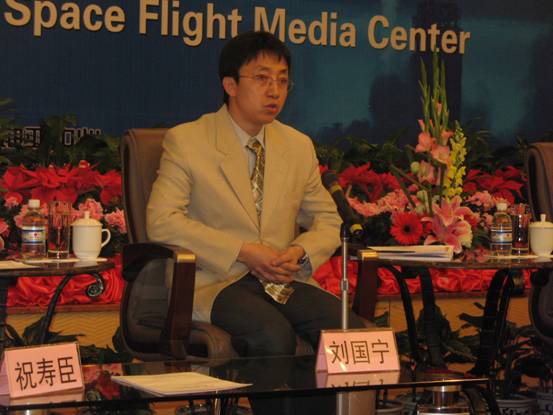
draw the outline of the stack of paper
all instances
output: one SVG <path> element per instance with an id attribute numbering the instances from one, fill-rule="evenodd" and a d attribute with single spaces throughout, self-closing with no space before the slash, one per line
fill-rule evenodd
<path id="1" fill-rule="evenodd" d="M 177 372 L 155 375 L 111 376 L 112 380 L 125 386 L 129 386 L 141 390 L 160 396 L 178 395 L 207 392 L 213 392 L 250 386 L 252 384 L 244 384 L 223 380 L 194 372 Z"/>
<path id="2" fill-rule="evenodd" d="M 395 260 L 408 260 L 431 261 L 450 261 L 453 257 L 453 247 L 449 245 L 415 245 L 411 246 L 370 246 L 367 248 L 377 251 L 379 258 Z"/>

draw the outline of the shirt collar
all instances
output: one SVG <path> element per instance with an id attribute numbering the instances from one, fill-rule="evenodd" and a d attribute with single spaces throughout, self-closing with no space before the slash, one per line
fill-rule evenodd
<path id="1" fill-rule="evenodd" d="M 229 113 L 229 117 L 235 132 L 242 146 L 246 147 L 251 137 L 248 133 L 243 130 L 236 122 Z M 264 148 L 265 125 L 263 126 L 256 136 L 255 136 Z"/>

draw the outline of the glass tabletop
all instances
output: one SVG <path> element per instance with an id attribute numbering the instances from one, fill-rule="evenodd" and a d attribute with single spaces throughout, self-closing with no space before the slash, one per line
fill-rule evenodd
<path id="1" fill-rule="evenodd" d="M 550 257 L 541 257 L 532 255 L 520 256 L 513 255 L 506 257 L 489 256 L 484 254 L 479 254 L 469 251 L 465 252 L 461 257 L 450 260 L 446 260 L 429 257 L 423 260 L 412 260 L 407 257 L 403 258 L 386 259 L 374 257 L 374 252 L 368 249 L 363 249 L 358 251 L 358 256 L 362 258 L 365 256 L 371 260 L 377 261 L 382 265 L 392 265 L 408 267 L 423 267 L 445 269 L 542 269 L 553 268 L 553 259 Z"/>
<path id="2" fill-rule="evenodd" d="M 399 372 L 380 372 L 331 375 L 315 371 L 316 357 L 311 355 L 303 356 L 252 358 L 241 358 L 226 360 L 180 361 L 100 365 L 89 365 L 82 367 L 86 386 L 84 391 L 67 392 L 63 394 L 13 399 L 8 396 L 0 396 L 0 407 L 4 411 L 38 409 L 44 409 L 54 407 L 81 407 L 94 406 L 106 409 L 114 407 L 141 407 L 153 402 L 217 398 L 296 395 L 303 394 L 325 394 L 343 391 L 413 387 L 427 387 L 449 385 L 482 385 L 487 382 L 487 378 L 470 378 L 461 373 L 444 370 L 438 371 L 410 370 L 406 365 Z M 111 380 L 111 375 L 136 375 L 174 373 L 192 371 L 231 381 L 253 384 L 247 387 L 217 392 L 204 392 L 162 397 L 128 387 L 123 387 Z"/>
<path id="3" fill-rule="evenodd" d="M 60 275 L 97 273 L 114 268 L 115 264 L 111 261 L 98 259 L 99 260 L 76 260 L 73 262 L 56 262 L 51 260 L 45 259 L 44 263 L 40 261 L 29 263 L 32 267 L 26 268 L 10 269 L 0 270 L 0 278 L 15 278 L 23 276 L 30 277 L 57 276 Z"/>

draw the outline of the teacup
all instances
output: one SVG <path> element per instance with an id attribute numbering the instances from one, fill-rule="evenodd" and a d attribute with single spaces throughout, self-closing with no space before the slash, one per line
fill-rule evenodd
<path id="1" fill-rule="evenodd" d="M 98 258 L 102 247 L 106 245 L 110 240 L 111 236 L 109 229 L 102 229 L 102 224 L 97 220 L 90 218 L 90 214 L 86 210 L 84 218 L 79 219 L 72 223 L 73 232 L 72 233 L 72 244 L 73 252 L 78 259 L 85 260 L 92 260 Z M 105 232 L 106 236 L 102 241 L 102 237 Z"/>
<path id="2" fill-rule="evenodd" d="M 533 253 L 539 256 L 549 256 L 553 250 L 553 223 L 546 221 L 546 215 L 541 213 L 539 222 L 532 222 L 529 226 L 529 235 L 530 247 Z"/>

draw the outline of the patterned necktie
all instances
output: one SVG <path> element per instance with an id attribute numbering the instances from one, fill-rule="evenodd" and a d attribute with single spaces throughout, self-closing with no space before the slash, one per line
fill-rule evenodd
<path id="1" fill-rule="evenodd" d="M 255 164 L 250 179 L 253 197 L 255 202 L 257 213 L 260 221 L 261 217 L 263 203 L 263 185 L 265 161 L 265 152 L 263 147 L 256 137 L 251 137 L 247 145 L 247 147 L 256 155 Z M 294 290 L 289 284 L 276 283 L 260 279 L 259 280 L 263 286 L 266 293 L 278 303 L 285 304 Z"/>
<path id="2" fill-rule="evenodd" d="M 263 199 L 263 182 L 264 178 L 265 156 L 264 148 L 263 147 L 256 137 L 251 137 L 247 146 L 256 156 L 254 168 L 251 174 L 250 180 L 258 218 L 261 218 Z"/>

